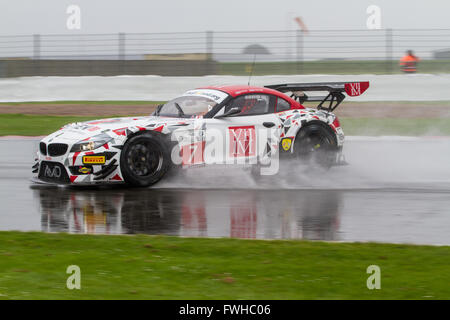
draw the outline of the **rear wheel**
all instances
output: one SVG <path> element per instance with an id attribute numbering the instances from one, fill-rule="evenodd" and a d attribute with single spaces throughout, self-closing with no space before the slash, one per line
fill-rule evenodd
<path id="1" fill-rule="evenodd" d="M 294 145 L 294 154 L 296 158 L 300 160 L 303 164 L 317 166 L 327 169 L 331 167 L 336 162 L 336 154 L 338 149 L 335 135 L 330 129 L 320 124 L 310 124 L 300 130 L 296 137 Z"/>
<path id="2" fill-rule="evenodd" d="M 141 187 L 146 187 L 154 184 L 162 178 L 170 167 L 170 156 L 167 145 L 166 145 L 161 137 L 155 134 L 149 133 L 143 133 L 143 134 L 135 136 L 129 139 L 122 151 L 120 163 L 120 166 L 122 174 L 126 183 L 132 186 Z"/>

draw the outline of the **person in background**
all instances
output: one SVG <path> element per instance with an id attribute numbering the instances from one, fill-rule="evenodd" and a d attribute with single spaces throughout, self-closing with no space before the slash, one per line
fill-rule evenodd
<path id="1" fill-rule="evenodd" d="M 408 50 L 405 56 L 400 59 L 400 67 L 403 72 L 408 74 L 415 73 L 417 70 L 417 66 L 418 62 L 420 59 L 414 55 L 413 51 L 412 50 Z"/>

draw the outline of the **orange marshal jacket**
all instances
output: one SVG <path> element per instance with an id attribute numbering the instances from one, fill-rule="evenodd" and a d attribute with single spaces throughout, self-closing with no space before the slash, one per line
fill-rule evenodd
<path id="1" fill-rule="evenodd" d="M 416 72 L 417 70 L 417 64 L 419 60 L 420 59 L 413 55 L 405 55 L 405 56 L 401 58 L 400 63 L 401 70 L 405 72 Z"/>

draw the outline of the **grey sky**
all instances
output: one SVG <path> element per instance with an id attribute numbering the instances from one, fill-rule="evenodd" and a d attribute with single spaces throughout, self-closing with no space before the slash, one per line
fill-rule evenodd
<path id="1" fill-rule="evenodd" d="M 177 0 L 125 0 L 0 0 L 0 35 L 14 35 L 40 33 L 45 34 L 94 33 L 203 31 L 208 30 L 218 31 L 255 30 L 280 30 L 297 28 L 291 19 L 297 15 L 303 18 L 309 29 L 366 29 L 366 8 L 372 3 L 381 7 L 382 28 L 450 28 L 448 17 L 450 10 L 450 0 L 440 0 L 417 1 L 409 0 L 338 0 L 308 0 L 191 0 L 187 1 Z M 67 30 L 66 25 L 67 16 L 66 8 L 72 4 L 79 5 L 81 9 L 81 30 Z"/>

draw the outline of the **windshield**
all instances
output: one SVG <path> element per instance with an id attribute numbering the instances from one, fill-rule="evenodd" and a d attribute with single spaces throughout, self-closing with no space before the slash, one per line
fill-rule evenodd
<path id="1" fill-rule="evenodd" d="M 227 94 L 221 91 L 204 89 L 205 90 L 194 90 L 186 92 L 183 96 L 174 99 L 161 106 L 156 115 L 174 117 L 184 117 L 188 118 L 205 115 L 208 112 L 212 110 L 212 108 L 221 103 L 227 96 Z"/>

